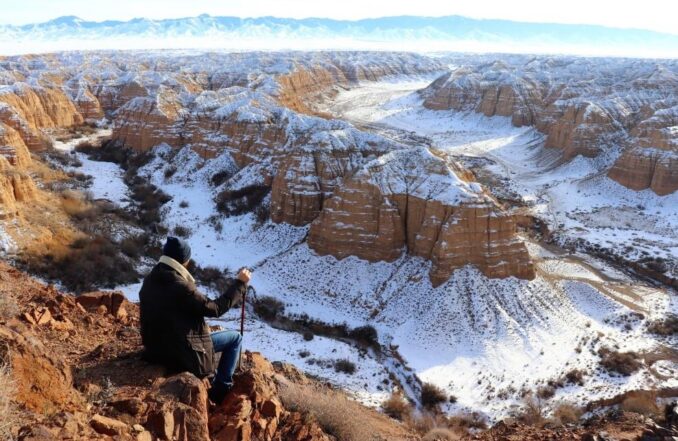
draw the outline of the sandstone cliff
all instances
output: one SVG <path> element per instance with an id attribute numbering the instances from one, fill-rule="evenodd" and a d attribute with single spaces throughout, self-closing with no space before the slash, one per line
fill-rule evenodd
<path id="1" fill-rule="evenodd" d="M 372 261 L 382 260 L 393 261 L 404 252 L 432 260 L 431 280 L 435 287 L 447 280 L 454 270 L 468 264 L 475 265 L 488 277 L 507 277 L 534 278 L 534 269 L 524 244 L 517 238 L 515 221 L 509 214 L 505 213 L 484 194 L 478 184 L 464 182 L 446 162 L 422 148 L 391 153 L 369 163 L 345 182 L 325 204 L 319 216 L 311 226 L 308 242 L 310 247 L 320 254 L 329 254 L 342 258 L 352 255 Z"/>
<path id="2" fill-rule="evenodd" d="M 47 129 L 72 126 L 82 124 L 84 120 L 71 99 L 62 90 L 36 86 L 31 86 L 25 83 L 16 83 L 12 86 L 0 91 L 0 121 L 17 130 L 28 147 L 32 149 L 43 149 L 46 145 L 46 139 L 40 129 Z"/>
<path id="3" fill-rule="evenodd" d="M 672 193 L 678 188 L 676 163 L 672 158 L 677 150 L 675 128 L 677 124 L 675 107 L 678 94 L 678 73 L 669 66 L 649 66 L 640 61 L 626 61 L 598 63 L 588 60 L 573 60 L 553 58 L 519 58 L 505 62 L 480 63 L 460 67 L 440 77 L 422 92 L 425 107 L 435 110 L 449 109 L 510 117 L 514 126 L 532 125 L 545 135 L 545 147 L 562 149 L 564 159 L 568 160 L 578 155 L 592 157 L 621 146 L 625 151 L 609 173 L 609 177 L 634 190 L 649 188 L 661 195 Z M 665 150 L 662 154 L 652 153 L 653 149 Z M 557 75 L 545 74 L 556 69 Z M 651 148 L 646 153 L 642 148 Z"/>

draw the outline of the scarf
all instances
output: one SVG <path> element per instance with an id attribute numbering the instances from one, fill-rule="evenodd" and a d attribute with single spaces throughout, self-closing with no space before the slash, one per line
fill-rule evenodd
<path id="1" fill-rule="evenodd" d="M 186 280 L 192 283 L 196 283 L 193 277 L 190 273 L 182 264 L 175 260 L 163 254 L 158 261 L 169 266 L 176 271 Z"/>

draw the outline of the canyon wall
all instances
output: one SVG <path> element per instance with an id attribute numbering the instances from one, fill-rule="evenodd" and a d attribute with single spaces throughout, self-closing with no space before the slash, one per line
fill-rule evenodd
<path id="1" fill-rule="evenodd" d="M 524 243 L 517 237 L 515 220 L 482 192 L 478 184 L 464 182 L 445 161 L 432 155 L 424 148 L 410 151 L 400 151 L 369 163 L 341 186 L 325 204 L 317 219 L 312 223 L 308 239 L 309 246 L 321 255 L 329 254 L 341 259 L 353 255 L 371 261 L 393 261 L 406 252 L 432 261 L 430 278 L 433 285 L 438 286 L 449 278 L 455 269 L 468 265 L 475 266 L 488 277 L 516 277 L 530 279 L 535 277 L 534 268 Z"/>
<path id="2" fill-rule="evenodd" d="M 675 157 L 678 152 L 677 129 L 678 70 L 659 65 L 649 66 L 641 61 L 595 62 L 588 60 L 528 59 L 511 63 L 495 62 L 460 67 L 440 77 L 422 92 L 425 107 L 434 110 L 450 110 L 476 112 L 489 116 L 508 116 L 515 126 L 533 126 L 545 135 L 545 148 L 560 148 L 566 161 L 578 156 L 595 157 L 602 153 L 620 147 L 624 151 L 609 171 L 608 176 L 623 185 L 634 190 L 650 189 L 661 196 L 678 190 L 678 169 Z M 557 75 L 545 74 L 557 68 Z"/>

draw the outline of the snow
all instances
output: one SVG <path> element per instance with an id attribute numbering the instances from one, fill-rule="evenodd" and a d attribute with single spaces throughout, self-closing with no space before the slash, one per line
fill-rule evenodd
<path id="1" fill-rule="evenodd" d="M 124 207 L 129 204 L 128 189 L 123 179 L 123 172 L 118 165 L 114 163 L 90 160 L 86 154 L 74 151 L 75 147 L 82 142 L 94 142 L 98 139 L 110 137 L 111 133 L 110 129 L 102 128 L 89 135 L 82 137 L 69 140 L 65 142 L 61 141 L 54 141 L 53 146 L 56 150 L 68 153 L 74 153 L 76 158 L 83 164 L 79 167 L 70 167 L 70 170 L 78 171 L 93 177 L 92 184 L 88 189 L 92 194 L 95 199 L 106 199 L 114 203 L 119 206 Z"/>

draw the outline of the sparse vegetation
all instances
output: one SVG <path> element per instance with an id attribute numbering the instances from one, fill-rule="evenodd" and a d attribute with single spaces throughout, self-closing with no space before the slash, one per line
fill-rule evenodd
<path id="1" fill-rule="evenodd" d="M 192 234 L 192 232 L 190 228 L 180 225 L 178 225 L 174 227 L 173 232 L 177 237 L 187 238 L 188 237 Z"/>
<path id="2" fill-rule="evenodd" d="M 572 369 L 565 374 L 565 380 L 568 382 L 572 384 L 576 384 L 581 386 L 584 384 L 584 380 L 585 372 L 580 369 Z"/>
<path id="3" fill-rule="evenodd" d="M 255 313 L 263 319 L 267 321 L 271 321 L 275 320 L 284 313 L 285 306 L 282 302 L 275 298 L 270 296 L 263 296 L 255 302 L 254 307 Z"/>
<path id="4" fill-rule="evenodd" d="M 259 206 L 270 191 L 270 187 L 261 185 L 251 185 L 237 190 L 225 190 L 217 195 L 216 200 L 217 210 L 222 213 L 229 216 L 235 216 L 253 212 Z"/>
<path id="5" fill-rule="evenodd" d="M 437 386 L 431 383 L 423 383 L 421 390 L 421 402 L 424 407 L 428 409 L 435 409 L 438 405 L 447 401 L 447 396 L 443 390 Z"/>
<path id="6" fill-rule="evenodd" d="M 434 428 L 427 433 L 422 439 L 422 441 L 455 441 L 463 439 L 460 434 L 456 433 L 449 429 L 445 428 Z"/>
<path id="7" fill-rule="evenodd" d="M 356 364 L 347 359 L 339 359 L 334 362 L 334 368 L 336 372 L 341 372 L 350 375 L 354 374 L 356 371 Z"/>
<path id="8" fill-rule="evenodd" d="M 352 329 L 349 333 L 349 337 L 355 341 L 363 344 L 367 346 L 378 345 L 378 335 L 377 331 L 373 326 L 369 325 L 365 325 Z"/>
<path id="9" fill-rule="evenodd" d="M 636 391 L 628 394 L 628 396 L 621 402 L 621 407 L 624 411 L 637 413 L 649 417 L 657 417 L 660 413 L 660 409 L 656 402 L 657 398 L 657 393 L 650 391 Z"/>
<path id="10" fill-rule="evenodd" d="M 217 187 L 224 183 L 225 182 L 231 177 L 231 173 L 225 169 L 214 174 L 210 179 L 211 182 L 213 186 Z"/>
<path id="11" fill-rule="evenodd" d="M 562 425 L 573 424 L 577 423 L 581 417 L 583 412 L 580 408 L 567 403 L 562 403 L 555 408 L 553 415 L 556 420 Z"/>
<path id="12" fill-rule="evenodd" d="M 522 408 L 515 416 L 516 419 L 525 424 L 541 427 L 545 424 L 546 420 L 544 417 L 544 410 L 542 401 L 537 397 L 536 399 L 531 393 L 527 393 L 524 399 Z"/>
<path id="13" fill-rule="evenodd" d="M 361 441 L 373 439 L 375 434 L 374 422 L 365 410 L 359 403 L 350 400 L 343 394 L 330 389 L 289 383 L 283 383 L 279 390 L 280 396 L 284 406 L 291 411 L 297 411 L 314 420 L 322 427 L 324 431 L 342 441 Z"/>
<path id="14" fill-rule="evenodd" d="M 106 288 L 111 289 L 121 285 L 137 282 L 139 276 L 129 258 L 123 255 L 119 246 L 106 237 L 98 235 L 92 237 L 84 237 L 77 239 L 71 243 L 70 251 L 58 256 L 51 254 L 24 257 L 22 263 L 29 272 L 36 273 L 52 281 L 60 281 L 68 290 L 78 293 L 89 291 L 99 288 Z"/>
<path id="15" fill-rule="evenodd" d="M 629 376 L 641 368 L 642 364 L 637 354 L 633 352 L 619 352 L 606 348 L 601 348 L 598 353 L 601 359 L 600 364 L 608 372 L 620 374 L 624 376 Z"/>
<path id="16" fill-rule="evenodd" d="M 12 401 L 15 391 L 15 385 L 11 375 L 11 370 L 9 364 L 1 359 L 0 360 L 0 439 L 12 439 L 10 429 L 17 421 L 17 415 Z"/>
<path id="17" fill-rule="evenodd" d="M 189 270 L 194 277 L 199 283 L 208 287 L 218 293 L 223 293 L 233 281 L 231 277 L 231 272 L 228 268 L 220 269 L 214 266 L 201 267 L 192 260 L 189 266 Z"/>
<path id="18" fill-rule="evenodd" d="M 669 314 L 666 318 L 653 321 L 648 324 L 648 331 L 654 334 L 662 336 L 673 336 L 678 334 L 678 315 L 673 314 Z"/>
<path id="19" fill-rule="evenodd" d="M 408 401 L 404 398 L 402 394 L 393 392 L 390 397 L 381 404 L 381 407 L 386 415 L 397 420 L 403 421 L 410 417 L 412 412 L 412 407 Z"/>
<path id="20" fill-rule="evenodd" d="M 0 320 L 6 320 L 14 317 L 20 313 L 19 308 L 16 302 L 13 297 L 6 293 L 0 295 Z"/>

